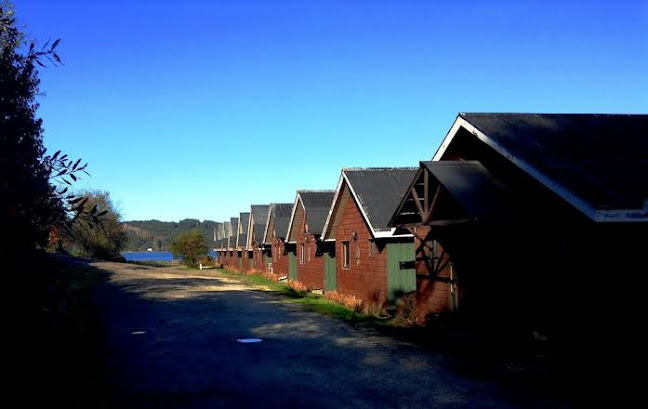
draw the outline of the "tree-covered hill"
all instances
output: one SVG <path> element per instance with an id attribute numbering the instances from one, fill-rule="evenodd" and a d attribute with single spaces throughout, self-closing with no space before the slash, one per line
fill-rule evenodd
<path id="1" fill-rule="evenodd" d="M 184 219 L 178 222 L 167 222 L 156 220 L 142 220 L 128 221 L 123 223 L 123 227 L 127 234 L 128 241 L 125 247 L 125 251 L 146 251 L 149 247 L 155 251 L 170 251 L 171 247 L 171 242 L 180 234 L 185 233 L 194 229 L 198 229 L 205 237 L 208 243 L 213 243 L 213 238 L 214 230 L 218 223 L 210 220 L 201 221 L 196 219 Z"/>

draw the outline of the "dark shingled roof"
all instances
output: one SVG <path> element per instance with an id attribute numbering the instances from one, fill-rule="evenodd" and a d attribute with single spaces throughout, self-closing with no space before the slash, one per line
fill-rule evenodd
<path id="1" fill-rule="evenodd" d="M 251 212 L 254 223 L 253 230 L 253 236 L 252 238 L 253 242 L 259 242 L 263 239 L 262 235 L 263 236 L 270 206 L 271 205 L 251 205 Z"/>
<path id="2" fill-rule="evenodd" d="M 479 220 L 489 218 L 496 218 L 508 217 L 514 208 L 511 193 L 508 187 L 496 178 L 478 161 L 427 161 L 421 163 L 432 175 L 457 201 L 471 216 Z"/>
<path id="3" fill-rule="evenodd" d="M 310 234 L 321 234 L 329 212 L 334 196 L 334 190 L 317 191 L 301 190 L 298 192 L 301 198 L 302 203 L 304 206 Z"/>
<path id="4" fill-rule="evenodd" d="M 270 208 L 271 216 L 274 220 L 274 226 L 277 237 L 281 238 L 285 238 L 292 211 L 293 203 L 272 203 Z M 265 241 L 266 244 L 272 244 L 268 241 Z M 271 235 L 268 235 L 267 239 Z"/>
<path id="5" fill-rule="evenodd" d="M 487 114 L 463 113 L 459 115 L 518 160 L 524 161 L 543 175 L 587 202 L 596 210 L 617 209 L 642 209 L 648 196 L 648 115 L 549 114 Z"/>
<path id="6" fill-rule="evenodd" d="M 222 225 L 223 231 L 223 237 L 221 243 L 221 248 L 227 248 L 230 234 L 230 223 L 231 222 L 227 221 L 223 223 L 223 227 Z"/>
<path id="7" fill-rule="evenodd" d="M 391 231 L 388 223 L 417 172 L 419 168 L 348 168 L 343 170 L 356 196 L 374 231 Z"/>
<path id="8" fill-rule="evenodd" d="M 223 235 L 223 226 L 222 222 L 215 222 L 214 229 L 214 235 L 215 239 L 214 241 L 222 239 Z"/>
<path id="9" fill-rule="evenodd" d="M 238 217 L 232 217 L 234 218 L 230 218 L 230 225 L 231 227 L 229 241 L 228 247 L 233 249 L 236 245 L 237 235 L 238 221 L 239 221 Z"/>
<path id="10" fill-rule="evenodd" d="M 249 222 L 249 217 L 250 213 L 245 212 L 247 213 L 240 213 L 239 222 L 242 228 L 242 232 L 238 236 L 238 246 L 241 247 L 245 248 L 247 243 L 248 226 Z"/>

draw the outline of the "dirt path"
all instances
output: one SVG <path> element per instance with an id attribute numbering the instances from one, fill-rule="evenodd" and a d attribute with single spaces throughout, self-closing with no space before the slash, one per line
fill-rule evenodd
<path id="1" fill-rule="evenodd" d="M 273 407 L 296 408 L 331 408 L 342 407 L 363 408 L 556 407 L 553 403 L 510 391 L 492 382 L 463 376 L 452 371 L 443 356 L 407 343 L 357 330 L 342 322 L 301 310 L 299 306 L 285 304 L 275 295 L 254 290 L 209 270 L 191 272 L 180 269 L 146 267 L 97 261 L 93 266 L 113 273 L 107 283 L 99 288 L 96 297 L 106 328 L 106 358 L 109 381 L 118 407 L 156 408 L 175 407 L 246 408 Z M 260 337 L 264 341 L 257 344 L 237 344 L 236 338 Z"/>

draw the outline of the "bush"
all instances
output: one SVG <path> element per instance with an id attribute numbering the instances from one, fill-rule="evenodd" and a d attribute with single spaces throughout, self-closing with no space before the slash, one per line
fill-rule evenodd
<path id="1" fill-rule="evenodd" d="M 73 221 L 69 232 L 66 236 L 65 245 L 73 254 L 100 259 L 123 261 L 121 253 L 127 241 L 127 237 L 121 226 L 121 216 L 113 204 L 109 193 L 104 191 L 85 191 L 80 194 L 85 198 L 82 205 L 84 213 Z M 95 220 L 82 215 L 90 213 L 101 214 Z M 49 238 L 55 240 L 52 234 Z"/>
<path id="2" fill-rule="evenodd" d="M 190 267 L 197 267 L 201 257 L 207 256 L 208 250 L 208 246 L 204 237 L 200 231 L 195 229 L 187 233 L 182 234 L 176 238 L 172 244 L 172 251 L 175 258 L 180 258 L 182 263 Z"/>
<path id="3" fill-rule="evenodd" d="M 356 312 L 362 312 L 363 308 L 363 303 L 361 299 L 353 295 L 343 294 L 336 291 L 327 291 L 324 295 L 326 299 L 330 300 L 339 304 L 343 305 L 349 309 Z"/>
<path id="4" fill-rule="evenodd" d="M 288 286 L 294 290 L 298 292 L 306 292 L 308 291 L 308 287 L 302 283 L 298 281 L 294 280 L 288 280 Z"/>
<path id="5" fill-rule="evenodd" d="M 417 293 L 413 292 L 402 296 L 397 303 L 396 314 L 395 319 L 398 324 L 404 326 L 413 326 L 417 324 L 417 303 L 416 294 Z"/>
<path id="6" fill-rule="evenodd" d="M 278 276 L 276 274 L 268 272 L 263 272 L 262 275 L 265 278 L 269 280 L 274 282 L 278 282 L 279 280 Z"/>
<path id="7" fill-rule="evenodd" d="M 214 259 L 209 255 L 204 255 L 199 258 L 199 263 L 203 265 L 204 266 L 206 266 L 214 264 Z"/>

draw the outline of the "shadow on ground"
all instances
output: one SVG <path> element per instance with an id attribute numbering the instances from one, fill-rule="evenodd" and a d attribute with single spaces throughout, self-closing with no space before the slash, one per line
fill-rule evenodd
<path id="1" fill-rule="evenodd" d="M 134 268 L 124 264 L 97 262 L 89 265 L 110 273 L 106 282 L 98 287 L 94 296 L 105 330 L 105 361 L 107 384 L 113 404 L 120 407 L 309 407 L 313 408 L 348 407 L 368 408 L 419 407 L 553 407 L 566 405 L 526 391 L 519 392 L 488 380 L 467 376 L 453 369 L 454 363 L 442 354 L 431 352 L 410 343 L 356 329 L 342 322 L 302 310 L 299 306 L 284 303 L 276 295 L 255 291 L 214 271 L 205 272 L 179 269 Z M 236 339 L 249 337 L 262 338 L 263 342 L 255 344 L 240 344 Z"/>

